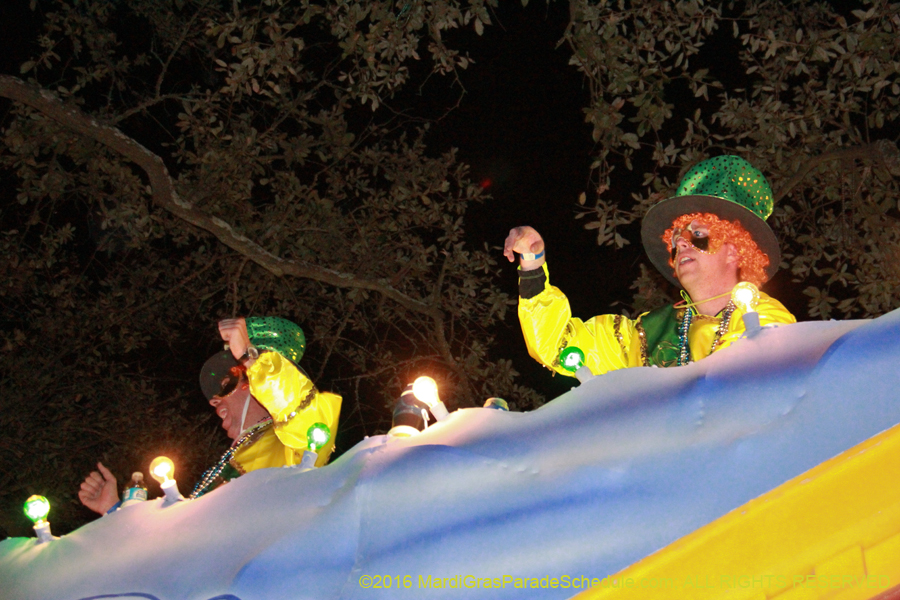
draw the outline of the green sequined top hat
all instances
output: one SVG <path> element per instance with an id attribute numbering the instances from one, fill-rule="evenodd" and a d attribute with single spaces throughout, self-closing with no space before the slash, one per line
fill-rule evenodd
<path id="1" fill-rule="evenodd" d="M 269 350 L 277 352 L 297 365 L 304 354 L 306 345 L 305 336 L 301 328 L 289 320 L 278 317 L 247 317 L 245 320 L 250 343 L 259 350 Z"/>
<path id="2" fill-rule="evenodd" d="M 768 257 L 770 262 L 766 272 L 769 279 L 776 273 L 781 259 L 779 245 L 774 233 L 766 222 L 774 207 L 774 198 L 770 185 L 762 173 L 745 160 L 736 156 L 720 156 L 700 162 L 686 173 L 674 196 L 658 203 L 649 210 L 642 222 L 642 240 L 645 251 L 653 264 L 670 282 L 679 285 L 669 264 L 670 250 L 661 240 L 663 233 L 672 226 L 673 221 L 684 214 L 708 212 L 728 221 L 738 221 L 751 235 L 759 247 Z"/>

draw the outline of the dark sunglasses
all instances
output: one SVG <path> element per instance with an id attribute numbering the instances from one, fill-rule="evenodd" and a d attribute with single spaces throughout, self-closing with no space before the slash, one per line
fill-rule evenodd
<path id="1" fill-rule="evenodd" d="M 671 247 L 671 259 L 674 260 L 677 254 L 677 240 L 682 237 L 683 232 L 687 232 L 690 234 L 688 241 L 698 250 L 702 252 L 708 252 L 709 244 L 709 238 L 707 233 L 693 232 L 691 223 L 688 226 L 682 229 L 677 227 L 673 232 Z"/>
<path id="2" fill-rule="evenodd" d="M 233 367 L 227 376 L 222 379 L 220 390 L 214 397 L 223 398 L 233 393 L 242 379 L 243 371 L 240 367 Z"/>

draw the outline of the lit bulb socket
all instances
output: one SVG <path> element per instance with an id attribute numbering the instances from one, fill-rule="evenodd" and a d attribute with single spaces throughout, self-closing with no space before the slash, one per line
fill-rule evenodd
<path id="1" fill-rule="evenodd" d="M 37 538 L 37 543 L 44 543 L 52 541 L 55 539 L 51 533 L 49 521 L 41 521 L 34 524 L 34 528 Z"/>
<path id="2" fill-rule="evenodd" d="M 579 382 L 583 384 L 595 376 L 587 365 L 582 365 L 576 370 L 575 375 Z"/>
<path id="3" fill-rule="evenodd" d="M 742 318 L 745 329 L 744 337 L 750 338 L 756 335 L 762 329 L 758 312 L 753 311 L 743 314 Z"/>
<path id="4" fill-rule="evenodd" d="M 442 401 L 438 401 L 434 406 L 430 407 L 430 411 L 434 417 L 438 421 L 442 421 L 448 417 L 449 413 L 446 407 Z"/>
<path id="5" fill-rule="evenodd" d="M 165 495 L 163 503 L 164 507 L 184 500 L 177 486 L 177 483 L 173 478 L 161 484 L 161 488 Z"/>
<path id="6" fill-rule="evenodd" d="M 301 470 L 310 470 L 316 468 L 316 461 L 318 460 L 318 456 L 317 452 L 306 450 L 303 454 L 301 461 L 298 467 Z"/>

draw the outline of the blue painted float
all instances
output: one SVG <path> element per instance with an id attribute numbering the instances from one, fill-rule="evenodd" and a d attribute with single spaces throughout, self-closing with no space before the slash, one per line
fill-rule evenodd
<path id="1" fill-rule="evenodd" d="M 451 598 L 479 599 L 570 598 L 582 591 L 583 582 L 612 575 L 831 458 L 900 422 L 900 311 L 869 321 L 799 323 L 762 331 L 698 363 L 676 369 L 638 368 L 598 376 L 529 414 L 466 408 L 413 438 L 370 437 L 324 468 L 308 471 L 292 468 L 255 471 L 197 500 L 164 507 L 159 499 L 118 511 L 57 540 L 39 545 L 34 538 L 13 538 L 0 543 L 0 579 L 6 599 L 148 598 L 193 600 Z M 528 587 L 528 581 L 557 578 L 557 587 Z"/>

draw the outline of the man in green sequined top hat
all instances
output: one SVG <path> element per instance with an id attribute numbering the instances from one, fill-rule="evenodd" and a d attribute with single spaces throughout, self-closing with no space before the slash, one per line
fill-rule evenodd
<path id="1" fill-rule="evenodd" d="M 733 156 L 721 156 L 698 163 L 684 176 L 675 195 L 654 205 L 641 222 L 643 247 L 654 266 L 671 282 L 682 288 L 683 301 L 645 313 L 633 321 L 621 315 L 599 315 L 585 321 L 572 317 L 567 297 L 556 287 L 550 286 L 543 239 L 531 226 L 513 228 L 506 240 L 503 254 L 512 262 L 519 255 L 520 282 L 519 318 L 530 355 L 551 370 L 571 376 L 572 372 L 559 364 L 560 351 L 574 345 L 585 354 L 584 364 L 596 375 L 620 368 L 655 365 L 665 367 L 686 364 L 703 358 L 730 345 L 744 333 L 742 313 L 731 301 L 731 292 L 739 282 L 748 281 L 759 287 L 775 274 L 781 261 L 778 243 L 766 221 L 774 206 L 772 190 L 765 177 L 746 160 Z M 761 325 L 796 322 L 794 318 L 781 303 L 760 291 L 757 309 Z"/>
<path id="2" fill-rule="evenodd" d="M 318 455 L 315 465 L 321 466 L 327 463 L 333 450 L 342 397 L 328 392 L 320 392 L 298 364 L 305 350 L 305 336 L 298 325 L 279 317 L 249 317 L 219 321 L 221 338 L 229 343 L 229 350 L 217 353 L 206 362 L 201 370 L 200 383 L 205 396 L 215 410 L 233 444 L 218 463 L 208 470 L 191 495 L 197 498 L 221 483 L 255 469 L 299 465 L 308 446 L 307 432 L 313 424 L 324 423 L 331 432 L 330 440 L 316 450 Z M 98 471 L 92 472 L 81 486 L 79 497 L 84 505 L 103 515 L 116 505 L 119 498 L 115 475 L 98 462 Z"/>

